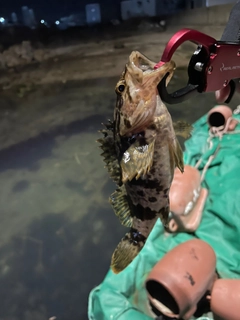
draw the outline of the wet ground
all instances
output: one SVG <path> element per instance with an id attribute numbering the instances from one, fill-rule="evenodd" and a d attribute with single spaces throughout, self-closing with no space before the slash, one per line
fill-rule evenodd
<path id="1" fill-rule="evenodd" d="M 101 282 L 108 269 L 112 251 L 126 230 L 121 226 L 108 203 L 108 197 L 114 190 L 114 185 L 110 180 L 104 167 L 96 141 L 101 123 L 112 117 L 115 98 L 114 88 L 117 80 L 116 76 L 109 76 L 80 80 L 28 86 L 15 86 L 0 93 L 0 200 L 1 206 L 0 219 L 0 319 L 9 320 L 44 320 L 54 317 L 60 320 L 87 319 L 87 299 L 90 290 Z M 174 120 L 182 119 L 192 123 L 216 104 L 213 94 L 202 94 L 180 105 L 168 106 Z M 169 92 L 185 85 L 187 81 L 186 69 L 180 68 L 175 74 L 169 86 Z M 229 106 L 236 107 L 239 100 L 236 96 Z"/>

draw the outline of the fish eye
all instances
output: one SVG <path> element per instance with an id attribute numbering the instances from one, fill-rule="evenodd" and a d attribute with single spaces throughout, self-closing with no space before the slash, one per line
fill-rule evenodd
<path id="1" fill-rule="evenodd" d="M 119 85 L 118 90 L 121 92 L 123 92 L 125 88 L 125 86 L 123 85 Z"/>
<path id="2" fill-rule="evenodd" d="M 125 89 L 125 85 L 124 84 L 120 84 L 116 89 L 117 93 L 122 93 Z"/>

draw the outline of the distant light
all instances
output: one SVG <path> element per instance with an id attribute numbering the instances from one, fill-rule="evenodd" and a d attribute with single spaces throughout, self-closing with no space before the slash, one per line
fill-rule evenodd
<path id="1" fill-rule="evenodd" d="M 42 19 L 40 22 L 42 23 L 40 24 L 44 24 L 45 22 L 46 21 Z"/>
<path id="2" fill-rule="evenodd" d="M 166 21 L 164 20 L 162 20 L 159 22 L 160 26 L 164 27 L 166 25 Z"/>
<path id="3" fill-rule="evenodd" d="M 2 17 L 0 17 L 0 23 L 4 23 L 5 19 Z"/>
<path id="4" fill-rule="evenodd" d="M 60 24 L 60 21 L 57 20 L 56 22 L 55 20 L 55 24 L 58 25 Z"/>

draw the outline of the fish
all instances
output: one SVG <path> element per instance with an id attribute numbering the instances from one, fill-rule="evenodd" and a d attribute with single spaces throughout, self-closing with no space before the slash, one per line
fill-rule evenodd
<path id="1" fill-rule="evenodd" d="M 166 76 L 166 85 L 170 80 L 176 67 L 173 61 L 167 62 L 158 68 L 154 69 L 156 64 L 138 51 L 133 51 L 130 55 L 127 63 L 115 88 L 117 99 L 112 120 L 109 120 L 102 132 L 103 138 L 98 139 L 105 164 L 110 176 L 118 187 L 109 198 L 111 204 L 116 215 L 122 224 L 130 229 L 121 240 L 113 253 L 111 261 L 111 268 L 114 273 L 118 273 L 124 270 L 134 259 L 142 249 L 158 218 L 160 218 L 165 229 L 168 230 L 169 214 L 169 191 L 176 166 L 183 172 L 184 167 L 182 150 L 176 136 L 175 129 L 181 135 L 186 136 L 186 131 L 183 124 L 174 126 L 171 116 L 158 93 L 157 87 L 162 78 Z"/>

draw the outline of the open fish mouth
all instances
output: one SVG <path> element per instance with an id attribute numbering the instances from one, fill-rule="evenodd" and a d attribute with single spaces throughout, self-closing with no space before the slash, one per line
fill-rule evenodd
<path id="1" fill-rule="evenodd" d="M 156 62 L 153 61 L 149 59 L 148 58 L 137 51 L 133 51 L 129 57 L 129 61 L 127 65 L 127 69 L 133 78 L 140 83 L 143 83 L 146 78 L 152 78 L 152 81 L 157 85 L 166 74 L 168 71 L 169 75 L 168 78 L 166 82 L 168 83 L 170 80 L 175 69 L 175 64 L 173 61 L 167 62 L 160 67 L 156 69 L 154 69 Z M 153 80 L 155 79 L 156 81 Z"/>
<path id="2" fill-rule="evenodd" d="M 146 57 L 140 53 L 136 51 L 133 51 L 130 56 L 129 59 L 129 66 L 130 64 L 133 68 L 137 68 L 135 70 L 139 69 L 144 73 L 150 73 L 154 71 L 154 66 L 157 64 Z"/>

